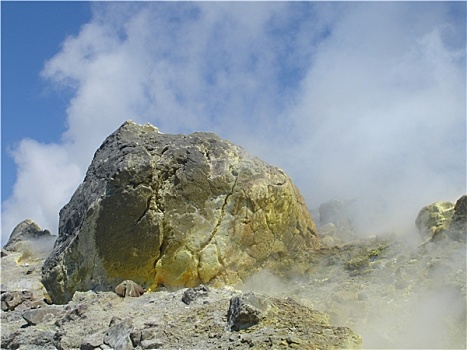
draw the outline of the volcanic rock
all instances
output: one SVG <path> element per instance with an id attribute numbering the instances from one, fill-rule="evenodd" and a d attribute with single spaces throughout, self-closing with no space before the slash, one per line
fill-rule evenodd
<path id="1" fill-rule="evenodd" d="M 456 203 L 454 209 L 454 214 L 453 214 L 447 235 L 452 239 L 462 242 L 466 242 L 467 238 L 467 195 L 463 195 Z"/>
<path id="2" fill-rule="evenodd" d="M 55 323 L 55 317 L 64 312 L 58 308 L 48 307 L 49 308 L 44 308 L 32 309 L 25 311 L 22 316 L 28 323 L 30 325 L 34 326 L 45 322 L 50 323 Z"/>
<path id="3" fill-rule="evenodd" d="M 109 328 L 104 337 L 104 343 L 113 349 L 126 350 L 134 349 L 130 338 L 130 334 L 133 329 L 133 326 L 129 318 L 121 320 L 119 318 L 113 317 L 110 323 Z"/>
<path id="4" fill-rule="evenodd" d="M 33 296 L 32 292 L 23 290 L 24 291 L 15 291 L 11 292 L 7 291 L 2 291 L 1 298 L 1 311 L 11 311 L 20 305 L 24 303 L 24 305 L 29 305 L 26 307 L 30 307 L 31 301 L 33 300 Z"/>
<path id="5" fill-rule="evenodd" d="M 415 222 L 417 228 L 422 236 L 430 238 L 430 239 L 439 235 L 447 229 L 450 225 L 451 219 L 454 213 L 454 203 L 447 201 L 440 201 L 424 207 L 420 210 Z"/>
<path id="6" fill-rule="evenodd" d="M 466 242 L 467 232 L 467 195 L 463 195 L 455 204 L 451 202 L 445 201 L 436 202 L 421 209 L 416 219 L 416 225 L 421 235 L 427 237 L 431 240 L 437 240 L 448 237 L 454 240 L 462 242 Z"/>
<path id="7" fill-rule="evenodd" d="M 145 290 L 141 286 L 134 282 L 130 280 L 125 280 L 116 287 L 115 290 L 116 294 L 117 294 L 122 297 L 128 297 L 126 296 L 134 297 L 138 297 L 144 294 Z"/>
<path id="8" fill-rule="evenodd" d="M 67 205 L 60 212 L 59 235 L 54 250 L 43 266 L 43 283 L 55 303 L 64 303 L 70 300 L 74 292 L 90 290 L 100 291 L 111 290 L 123 280 L 130 279 L 150 290 L 162 285 L 170 289 L 196 286 L 202 283 L 216 286 L 239 283 L 256 271 L 266 268 L 281 276 L 290 273 L 301 274 L 309 268 L 309 256 L 319 245 L 315 225 L 297 188 L 283 171 L 247 154 L 244 150 L 210 133 L 195 133 L 188 135 L 161 134 L 152 124 L 141 125 L 128 121 L 108 137 L 97 151 L 82 184 L 78 188 Z"/>
<path id="9" fill-rule="evenodd" d="M 31 249 L 35 249 L 35 254 L 40 253 L 48 255 L 52 249 L 56 237 L 52 236 L 49 230 L 44 230 L 36 223 L 30 219 L 26 219 L 17 225 L 12 232 L 8 241 L 3 249 L 10 252 L 18 252 L 20 251 L 29 254 Z"/>
<path id="10" fill-rule="evenodd" d="M 248 328 L 259 323 L 264 317 L 269 305 L 268 304 L 265 297 L 259 296 L 253 293 L 248 293 L 239 296 L 235 296 L 230 300 L 230 304 L 227 316 L 228 323 L 230 330 L 237 331 Z"/>
<path id="11" fill-rule="evenodd" d="M 182 297 L 182 301 L 186 304 L 188 305 L 193 302 L 201 298 L 204 298 L 208 296 L 209 292 L 209 288 L 203 285 L 200 285 L 194 288 L 190 288 L 185 291 Z"/>

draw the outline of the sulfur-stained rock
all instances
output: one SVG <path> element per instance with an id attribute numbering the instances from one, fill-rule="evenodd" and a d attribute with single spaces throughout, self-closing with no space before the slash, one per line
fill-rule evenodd
<path id="1" fill-rule="evenodd" d="M 121 280 L 130 279 L 149 290 L 162 285 L 168 288 L 194 287 L 202 283 L 218 286 L 238 283 L 258 270 L 266 268 L 281 276 L 290 272 L 301 274 L 309 268 L 308 257 L 319 245 L 315 225 L 297 188 L 283 171 L 247 154 L 244 150 L 210 133 L 195 133 L 188 135 L 161 134 L 154 126 L 126 122 L 118 130 L 108 137 L 97 151 L 84 180 L 68 203 L 60 212 L 59 235 L 54 250 L 45 263 L 43 269 L 43 283 L 55 303 L 66 303 L 76 291 L 94 290 L 99 291 L 112 290 Z"/>
<path id="2" fill-rule="evenodd" d="M 448 229 L 451 222 L 452 217 L 454 213 L 454 203 L 447 201 L 440 201 L 424 207 L 420 211 L 415 222 L 417 228 L 422 236 L 431 239 L 438 238 L 442 234 Z"/>

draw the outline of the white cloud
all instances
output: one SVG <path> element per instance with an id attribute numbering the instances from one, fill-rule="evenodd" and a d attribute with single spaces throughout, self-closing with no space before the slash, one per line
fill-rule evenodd
<path id="1" fill-rule="evenodd" d="M 24 139 L 13 153 L 17 168 L 18 176 L 13 190 L 14 195 L 2 203 L 2 242 L 6 242 L 12 230 L 18 223 L 27 218 L 31 218 L 41 225 L 58 222 L 58 211 L 69 199 L 70 195 L 75 189 L 76 185 L 82 180 L 82 171 L 77 167 L 65 145 L 44 144 L 28 139 Z M 42 226 L 43 229 L 50 229 L 53 233 L 57 233 L 56 226 Z M 8 235 L 5 234 L 5 228 L 9 228 Z"/>
<path id="2" fill-rule="evenodd" d="M 92 21 L 83 26 L 78 36 L 66 38 L 61 49 L 44 67 L 43 76 L 61 88 L 72 89 L 74 96 L 67 109 L 68 128 L 61 144 L 49 145 L 24 141 L 14 154 L 18 169 L 18 177 L 13 196 L 4 203 L 2 226 L 3 242 L 16 222 L 30 216 L 44 227 L 57 232 L 57 214 L 81 180 L 94 152 L 103 140 L 126 119 L 153 123 L 164 132 L 214 131 L 270 162 L 285 169 L 296 181 L 311 208 L 333 197 L 383 196 L 392 204 L 409 203 L 408 211 L 438 199 L 451 199 L 465 191 L 465 40 L 459 32 L 465 30 L 465 18 L 452 20 L 451 7 L 466 5 L 434 3 L 169 3 L 115 3 L 94 3 Z M 54 181 L 50 171 L 61 170 L 66 176 Z"/>
<path id="3" fill-rule="evenodd" d="M 290 164 L 293 173 L 299 174 L 298 183 L 304 187 L 309 198 L 318 197 L 314 204 L 336 196 L 355 197 L 367 202 L 367 211 L 375 204 L 369 198 L 386 201 L 384 214 L 387 220 L 394 221 L 394 215 L 409 215 L 403 220 L 412 223 L 418 208 L 433 201 L 444 199 L 455 200 L 465 190 L 465 48 L 448 48 L 442 39 L 443 32 L 451 30 L 437 4 L 431 11 L 414 12 L 420 6 L 393 3 L 373 4 L 364 3 L 347 13 L 336 23 L 329 39 L 321 45 L 314 64 L 303 81 L 300 99 L 293 112 L 297 119 L 295 134 L 302 138 L 292 153 L 303 154 L 302 162 Z"/>

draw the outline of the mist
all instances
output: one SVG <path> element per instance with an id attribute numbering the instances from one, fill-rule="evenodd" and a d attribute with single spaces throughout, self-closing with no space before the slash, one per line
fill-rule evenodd
<path id="1" fill-rule="evenodd" d="M 439 200 L 454 200 L 466 191 L 465 3 L 390 3 L 124 3 L 93 3 L 92 21 L 83 25 L 78 36 L 64 38 L 60 51 L 45 63 L 41 76 L 50 86 L 71 95 L 65 114 L 67 128 L 59 143 L 44 144 L 34 140 L 22 140 L 12 153 L 17 167 L 17 177 L 12 196 L 2 202 L 2 245 L 6 241 L 14 226 L 28 216 L 53 233 L 58 233 L 58 213 L 82 180 L 95 151 L 107 136 L 127 119 L 142 123 L 150 122 L 166 133 L 187 133 L 197 131 L 212 131 L 244 148 L 249 152 L 284 170 L 298 186 L 311 210 L 334 197 L 360 202 L 363 231 L 370 233 L 411 226 L 420 207 Z"/>
<path id="2" fill-rule="evenodd" d="M 362 337 L 363 349 L 460 349 L 466 346 L 467 301 L 465 297 L 466 279 L 466 244 L 447 240 L 436 242 L 422 243 L 417 232 L 406 232 L 406 235 L 388 240 L 383 236 L 375 240 L 367 238 L 350 242 L 338 247 L 326 247 L 328 253 L 318 253 L 310 266 L 310 272 L 302 276 L 277 276 L 268 271 L 260 271 L 243 282 L 237 287 L 245 292 L 252 292 L 279 297 L 290 297 L 309 307 L 329 315 L 332 326 L 349 327 Z M 365 249 L 381 247 L 385 247 L 375 260 L 371 262 L 369 270 L 359 271 L 346 267 L 352 259 L 359 258 Z M 411 245 L 407 244 L 406 237 L 413 234 Z"/>

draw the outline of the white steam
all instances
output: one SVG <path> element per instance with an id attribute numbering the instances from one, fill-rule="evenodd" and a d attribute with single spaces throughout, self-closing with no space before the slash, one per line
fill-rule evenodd
<path id="1" fill-rule="evenodd" d="M 167 133 L 210 131 L 245 147 L 248 151 L 285 170 L 299 186 L 311 209 L 334 197 L 348 199 L 357 198 L 369 208 L 379 208 L 388 224 L 401 220 L 401 212 L 411 221 L 422 206 L 437 200 L 456 200 L 465 190 L 465 3 L 459 3 L 184 3 L 93 3 L 93 16 L 76 37 L 66 37 L 60 51 L 45 64 L 42 75 L 58 88 L 70 90 L 73 94 L 67 109 L 67 129 L 60 143 L 45 144 L 25 139 L 13 153 L 17 168 L 17 178 L 12 197 L 2 203 L 2 243 L 6 241 L 14 225 L 29 216 L 56 234 L 59 209 L 65 204 L 82 179 L 96 149 L 106 137 L 127 119 L 142 123 L 151 122 Z"/>

